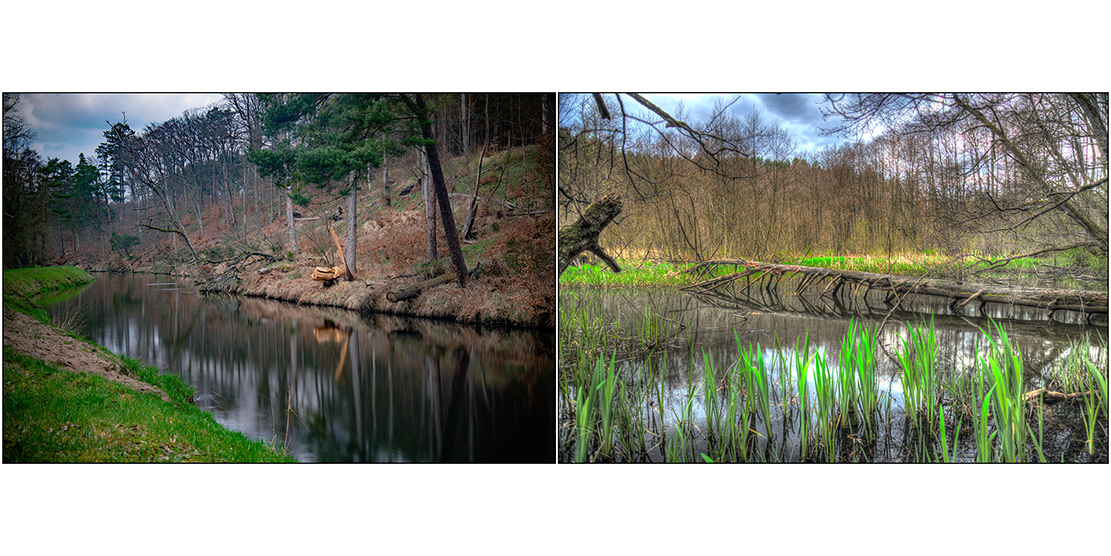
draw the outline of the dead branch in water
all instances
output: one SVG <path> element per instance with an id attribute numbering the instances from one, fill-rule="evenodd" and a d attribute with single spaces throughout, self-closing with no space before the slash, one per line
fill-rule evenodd
<path id="1" fill-rule="evenodd" d="M 1065 401 L 1077 400 L 1086 396 L 1095 395 L 1096 392 L 1092 390 L 1067 394 L 1061 392 L 1051 391 L 1043 388 L 1024 393 L 1024 402 L 1029 403 L 1037 402 L 1040 398 L 1045 404 L 1051 405 Z"/>

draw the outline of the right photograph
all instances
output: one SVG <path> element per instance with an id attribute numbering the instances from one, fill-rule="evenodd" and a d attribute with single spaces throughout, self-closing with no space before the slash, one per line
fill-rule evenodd
<path id="1" fill-rule="evenodd" d="M 557 450 L 559 463 L 1108 463 L 1108 93 L 789 93 L 669 94 L 584 92 L 558 94 L 557 255 Z"/>

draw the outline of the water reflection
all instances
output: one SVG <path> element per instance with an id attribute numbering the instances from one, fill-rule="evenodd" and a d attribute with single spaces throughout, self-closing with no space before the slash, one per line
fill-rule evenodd
<path id="1" fill-rule="evenodd" d="M 1074 342 L 1089 335 L 1095 360 L 1107 361 L 1107 325 L 1088 326 L 1086 315 L 1076 319 L 1058 313 L 1051 321 L 1044 310 L 987 306 L 980 313 L 956 314 L 945 300 L 922 296 L 904 301 L 896 310 L 884 303 L 882 291 L 837 298 L 781 294 L 771 290 L 754 292 L 750 297 L 694 295 L 667 290 L 562 291 L 560 300 L 562 315 L 587 307 L 601 307 L 601 322 L 621 324 L 617 336 L 633 337 L 645 314 L 654 314 L 687 326 L 667 350 L 647 356 L 617 354 L 618 370 L 630 391 L 646 392 L 644 407 L 635 408 L 649 431 L 661 430 L 670 438 L 676 438 L 675 424 L 686 411 L 697 430 L 705 430 L 708 401 L 704 379 L 706 362 L 712 360 L 719 376 L 739 365 L 738 347 L 758 346 L 777 386 L 771 401 L 776 439 L 773 447 L 762 436 L 754 442 L 769 461 L 798 461 L 800 429 L 796 413 L 782 411 L 785 400 L 773 397 L 782 392 L 795 399 L 799 375 L 791 355 L 797 343 L 808 342 L 810 354 L 820 354 L 836 378 L 844 339 L 851 319 L 874 327 L 882 323 L 876 387 L 891 399 L 890 410 L 880 408 L 887 427 L 864 461 L 914 461 L 902 418 L 903 392 L 896 352 L 903 350 L 909 324 L 935 322 L 938 367 L 942 377 L 971 370 L 977 354 L 985 350 L 983 331 L 991 327 L 988 320 L 977 315 L 990 315 L 1003 325 L 1011 341 L 1022 350 L 1026 384 L 1032 389 L 1045 385 L 1056 363 L 1068 354 Z M 1046 450 L 1050 460 L 1092 461 L 1076 436 L 1047 429 Z M 1080 422 L 1075 408 L 1060 406 L 1054 412 L 1062 422 Z M 765 431 L 761 415 L 756 415 L 751 430 Z M 665 454 L 650 450 L 648 458 L 662 462 Z M 961 452 L 972 458 L 975 452 L 964 445 Z M 715 407 L 721 407 L 723 392 L 717 391 L 718 401 Z M 703 436 L 694 441 L 704 447 L 707 441 Z M 1106 461 L 1106 451 L 1094 458 Z"/>
<path id="2" fill-rule="evenodd" d="M 97 281 L 79 296 L 48 308 L 56 316 L 79 310 L 85 312 L 84 335 L 103 346 L 181 376 L 195 388 L 197 406 L 212 413 L 219 422 L 250 437 L 281 445 L 301 461 L 390 462 L 427 461 L 474 462 L 551 462 L 555 460 L 554 373 L 554 339 L 552 333 L 461 326 L 446 322 L 385 316 L 365 317 L 339 309 L 309 308 L 276 301 L 230 297 L 203 297 L 163 276 L 99 275 Z"/>

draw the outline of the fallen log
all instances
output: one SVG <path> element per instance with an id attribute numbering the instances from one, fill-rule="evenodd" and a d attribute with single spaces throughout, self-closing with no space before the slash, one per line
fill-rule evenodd
<path id="1" fill-rule="evenodd" d="M 959 312 L 970 302 L 977 300 L 982 305 L 989 302 L 1047 309 L 1051 318 L 1054 311 L 1067 310 L 1091 315 L 1108 313 L 1108 292 L 980 285 L 948 280 L 906 277 L 858 271 L 851 271 L 795 265 L 783 265 L 744 260 L 730 260 L 705 262 L 685 271 L 694 274 L 705 273 L 711 264 L 732 266 L 746 270 L 703 281 L 682 289 L 693 291 L 713 291 L 747 277 L 751 283 L 766 280 L 768 284 L 787 275 L 802 276 L 799 289 L 815 285 L 829 279 L 821 295 L 837 296 L 845 284 L 853 284 L 872 289 L 889 292 L 888 300 L 897 295 L 930 295 L 951 299 L 953 312 Z"/>
<path id="2" fill-rule="evenodd" d="M 418 296 L 422 291 L 451 281 L 456 279 L 455 275 L 450 273 L 446 273 L 424 281 L 387 292 L 386 297 L 391 302 L 401 301 Z M 472 269 L 468 270 L 467 275 L 471 276 L 481 267 L 482 263 L 480 262 Z"/>
<path id="3" fill-rule="evenodd" d="M 1048 390 L 1043 388 L 1024 393 L 1024 401 L 1027 403 L 1032 403 L 1040 400 L 1047 405 L 1051 405 L 1065 401 L 1069 401 L 1083 398 L 1085 396 L 1094 395 L 1094 391 L 1077 392 L 1070 394 Z"/>

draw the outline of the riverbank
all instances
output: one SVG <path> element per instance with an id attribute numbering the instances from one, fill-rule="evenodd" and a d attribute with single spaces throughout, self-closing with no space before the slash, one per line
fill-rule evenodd
<path id="1" fill-rule="evenodd" d="M 4 270 L 3 345 L 3 462 L 294 462 L 272 447 L 225 428 L 192 403 L 193 389 L 179 378 L 114 353 L 51 325 L 46 314 L 31 301 L 39 294 L 89 282 L 94 278 L 78 268 L 62 268 Z"/>
<path id="2" fill-rule="evenodd" d="M 294 225 L 297 249 L 292 251 L 284 208 L 249 215 L 250 225 L 227 223 L 215 205 L 205 214 L 203 228 L 193 213 L 182 213 L 182 223 L 197 251 L 195 259 L 173 235 L 148 232 L 127 250 L 95 244 L 59 259 L 58 264 L 70 264 L 94 272 L 152 272 L 190 279 L 202 289 L 322 306 L 339 307 L 360 312 L 447 319 L 462 323 L 555 329 L 555 248 L 556 226 L 553 191 L 547 173 L 554 151 L 546 157 L 533 146 L 491 153 L 481 160 L 484 178 L 476 190 L 474 171 L 480 160 L 459 158 L 443 161 L 455 225 L 461 229 L 474 208 L 470 238 L 459 238 L 468 270 L 477 268 L 463 289 L 454 281 L 425 288 L 413 298 L 392 302 L 386 294 L 444 274 L 454 275 L 441 224 L 436 235 L 436 257 L 429 263 L 424 203 L 417 183 L 395 187 L 388 203 L 379 194 L 359 196 L 356 212 L 355 279 L 328 286 L 312 279 L 314 269 L 341 266 L 335 238 L 342 242 L 347 235 L 347 220 L 336 215 L 337 204 L 347 202 L 322 193 L 298 207 Z M 236 212 L 258 207 L 235 205 Z"/>

